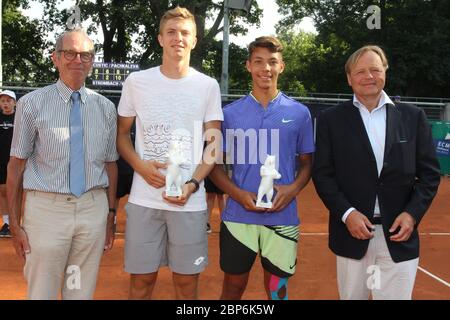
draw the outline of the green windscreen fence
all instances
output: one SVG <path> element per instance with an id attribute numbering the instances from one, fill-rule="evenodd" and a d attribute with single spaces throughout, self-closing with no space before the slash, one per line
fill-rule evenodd
<path id="1" fill-rule="evenodd" d="M 430 121 L 431 126 L 432 130 L 432 135 L 436 149 L 436 153 L 440 164 L 441 170 L 442 175 L 450 175 L 450 122 L 438 121 Z"/>

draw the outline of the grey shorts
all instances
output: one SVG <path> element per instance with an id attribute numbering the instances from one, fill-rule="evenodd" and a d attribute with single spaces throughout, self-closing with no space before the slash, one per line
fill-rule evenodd
<path id="1" fill-rule="evenodd" d="M 144 274 L 156 272 L 162 266 L 169 266 L 173 272 L 181 274 L 197 274 L 204 270 L 208 262 L 208 243 L 206 230 L 207 216 L 206 211 L 183 212 L 159 210 L 128 203 L 125 207 L 127 215 L 125 238 L 125 271 L 132 274 Z"/>

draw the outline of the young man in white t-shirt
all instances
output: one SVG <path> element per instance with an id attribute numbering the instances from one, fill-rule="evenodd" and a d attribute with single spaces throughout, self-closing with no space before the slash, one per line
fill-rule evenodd
<path id="1" fill-rule="evenodd" d="M 207 263 L 206 202 L 203 180 L 214 166 L 215 156 L 220 152 L 210 155 L 212 146 L 208 146 L 203 153 L 203 137 L 206 130 L 215 132 L 220 138 L 220 124 L 223 119 L 220 91 L 217 81 L 189 67 L 190 53 L 196 44 L 196 27 L 194 17 L 187 9 L 178 7 L 166 12 L 161 19 L 158 39 L 164 53 L 161 66 L 134 73 L 129 76 L 124 85 L 118 111 L 119 115 L 118 135 L 117 141 L 119 153 L 135 170 L 132 187 L 127 206 L 127 221 L 125 243 L 125 270 L 131 274 L 129 299 L 146 299 L 151 298 L 159 267 L 167 265 L 171 268 L 177 299 L 197 299 L 198 274 L 205 269 Z M 183 183 L 181 196 L 171 198 L 165 194 L 165 179 L 168 147 L 173 142 L 177 142 L 181 147 L 183 156 L 189 159 L 189 164 L 181 167 Z M 134 149 L 129 134 L 134 119 L 136 119 L 136 140 Z M 213 144 L 217 144 L 220 139 L 211 139 Z"/>

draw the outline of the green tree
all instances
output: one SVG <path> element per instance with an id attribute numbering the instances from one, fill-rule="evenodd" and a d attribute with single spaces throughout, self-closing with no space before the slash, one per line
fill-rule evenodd
<path id="1" fill-rule="evenodd" d="M 195 16 L 197 27 L 197 45 L 192 54 L 191 63 L 194 67 L 203 70 L 204 65 L 210 63 L 204 60 L 211 51 L 217 47 L 215 37 L 223 31 L 221 24 L 223 19 L 223 1 L 201 0 L 183 0 L 175 1 L 163 0 L 159 1 L 147 0 L 113 0 L 109 1 L 99 0 L 92 1 L 88 0 L 80 0 L 79 4 L 81 11 L 82 19 L 92 18 L 93 23 L 89 26 L 88 32 L 93 33 L 102 33 L 104 37 L 103 43 L 97 46 L 103 50 L 105 62 L 117 62 L 130 61 L 138 63 L 144 68 L 160 64 L 162 51 L 158 42 L 157 37 L 159 30 L 159 21 L 165 11 L 178 5 L 188 8 Z M 244 34 L 248 31 L 245 25 L 258 25 L 262 12 L 255 1 L 249 14 L 245 15 L 237 11 L 232 11 L 230 15 L 230 33 L 235 35 Z M 45 5 L 45 14 L 52 23 L 63 26 L 69 15 L 67 11 L 57 12 L 56 5 L 59 0 L 38 0 Z M 213 23 L 211 28 L 206 27 L 206 19 L 211 19 Z"/>
<path id="2" fill-rule="evenodd" d="M 341 80 L 346 78 L 343 72 L 343 65 L 337 64 L 334 61 L 345 59 L 341 53 L 346 51 L 345 44 L 338 40 L 332 35 L 326 46 L 323 42 L 317 40 L 318 36 L 312 33 L 301 32 L 297 33 L 286 28 L 282 28 L 278 33 L 279 38 L 285 47 L 283 57 L 286 65 L 284 74 L 280 77 L 280 88 L 294 95 L 305 95 L 309 92 L 313 93 L 318 92 L 324 93 L 329 92 L 344 92 L 348 91 L 348 86 L 346 82 Z M 333 87 L 333 91 L 329 90 Z"/>
<path id="3" fill-rule="evenodd" d="M 223 10 L 223 1 L 186 0 L 180 1 L 163 0 L 159 1 L 147 0 L 78 0 L 82 20 L 93 19 L 87 30 L 90 35 L 102 33 L 103 43 L 96 43 L 96 49 L 102 51 L 106 62 L 134 62 L 145 68 L 160 64 L 162 51 L 157 40 L 160 18 L 165 11 L 178 5 L 187 7 L 195 16 L 198 32 L 197 36 L 198 40 L 197 45 L 192 54 L 191 63 L 195 68 L 203 70 L 219 80 L 221 72 L 221 42 L 214 38 L 222 32 Z M 52 82 L 57 75 L 49 57 L 54 45 L 55 31 L 64 29 L 71 12 L 66 9 L 61 11 L 56 7 L 62 0 L 3 0 L 3 28 L 4 38 L 3 45 L 4 79 L 9 81 Z M 248 88 L 248 77 L 246 71 L 242 66 L 245 62 L 246 50 L 231 44 L 230 57 L 230 87 Z M 255 1 L 249 14 L 245 16 L 242 12 L 230 11 L 230 33 L 234 35 L 246 34 L 248 25 L 258 25 L 262 12 Z M 27 8 L 32 2 L 42 4 L 44 9 L 42 18 L 32 20 L 22 15 L 20 8 Z M 210 28 L 206 27 L 207 18 L 213 22 Z"/>
<path id="4" fill-rule="evenodd" d="M 276 0 L 280 7 L 280 12 L 286 16 L 278 25 L 279 29 L 291 27 L 305 17 L 309 16 L 313 18 L 318 34 L 316 38 L 316 45 L 322 44 L 326 47 L 333 48 L 325 56 L 327 60 L 318 66 L 321 72 L 316 72 L 317 84 L 316 89 L 322 91 L 333 92 L 339 92 L 343 89 L 348 91 L 345 75 L 342 70 L 348 56 L 355 50 L 365 44 L 377 44 L 384 48 L 390 62 L 390 70 L 388 71 L 387 90 L 392 95 L 397 94 L 415 96 L 450 96 L 450 81 L 447 74 L 450 67 L 450 2 L 443 0 L 420 1 L 412 0 L 401 1 L 371 0 Z M 375 4 L 381 8 L 381 29 L 368 30 L 366 22 L 371 14 L 367 13 L 367 7 Z"/>
<path id="5" fill-rule="evenodd" d="M 2 0 L 2 51 L 3 73 L 3 83 L 6 85 L 14 85 L 20 82 L 27 82 L 29 85 L 37 82 L 47 82 L 55 77 L 55 73 L 52 67 L 52 63 L 46 50 L 49 44 L 42 36 L 43 29 L 37 20 L 30 20 L 22 15 L 20 8 L 27 8 L 29 2 L 25 0 Z"/>
<path id="6" fill-rule="evenodd" d="M 301 32 L 297 34 L 292 31 L 284 30 L 278 34 L 278 37 L 284 46 L 283 59 L 285 63 L 285 70 L 279 80 L 279 87 L 284 91 L 296 96 L 302 96 L 306 95 L 307 91 L 315 91 L 314 75 L 311 79 L 310 70 L 310 66 L 314 58 L 318 57 L 319 51 L 314 42 L 315 36 L 314 34 Z"/>
<path id="7" fill-rule="evenodd" d="M 243 48 L 230 42 L 229 51 L 229 93 L 234 93 L 239 94 L 248 93 L 251 87 L 251 77 L 246 68 L 246 61 L 248 57 L 248 52 L 247 48 Z M 209 48 L 204 60 L 204 71 L 217 79 L 220 79 L 222 70 L 222 41 L 215 40 Z"/>

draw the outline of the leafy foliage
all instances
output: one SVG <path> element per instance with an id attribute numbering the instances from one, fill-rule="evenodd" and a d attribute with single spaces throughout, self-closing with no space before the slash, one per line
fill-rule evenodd
<path id="1" fill-rule="evenodd" d="M 309 66 L 315 75 L 314 86 L 306 85 L 307 91 L 337 92 L 348 91 L 343 67 L 347 58 L 353 51 L 366 44 L 378 44 L 386 51 L 390 64 L 386 90 L 392 94 L 415 96 L 450 96 L 450 81 L 448 75 L 450 67 L 450 2 L 443 0 L 407 0 L 403 1 L 369 0 L 277 0 L 281 12 L 287 16 L 278 25 L 278 30 L 289 29 L 306 16 L 312 17 L 318 32 L 314 42 L 316 47 L 322 46 L 328 49 L 322 60 Z M 368 30 L 366 22 L 371 14 L 367 13 L 367 7 L 375 4 L 381 8 L 381 29 Z"/>

